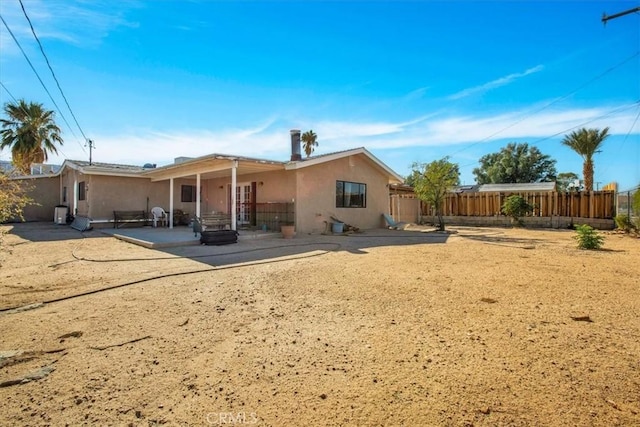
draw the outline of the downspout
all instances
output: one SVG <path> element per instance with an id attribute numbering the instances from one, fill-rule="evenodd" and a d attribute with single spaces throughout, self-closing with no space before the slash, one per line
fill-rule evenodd
<path id="1" fill-rule="evenodd" d="M 173 215 L 174 207 L 173 209 L 174 203 L 174 178 L 170 178 L 170 189 L 169 193 L 170 197 L 169 212 L 169 228 L 173 230 L 173 222 L 174 218 Z"/>
<path id="2" fill-rule="evenodd" d="M 87 217 L 91 218 L 91 211 L 92 207 L 91 198 L 91 189 L 93 188 L 92 183 L 92 175 L 89 175 L 87 182 L 85 186 L 85 198 L 87 206 Z"/>
<path id="3" fill-rule="evenodd" d="M 59 201 L 58 205 L 62 205 L 64 203 L 63 198 L 63 175 L 61 172 L 59 176 L 60 177 L 59 182 Z"/>
<path id="4" fill-rule="evenodd" d="M 74 180 L 73 201 L 73 207 L 72 211 L 71 211 L 74 216 L 77 215 L 78 197 L 78 182 L 77 171 L 74 170 Z"/>

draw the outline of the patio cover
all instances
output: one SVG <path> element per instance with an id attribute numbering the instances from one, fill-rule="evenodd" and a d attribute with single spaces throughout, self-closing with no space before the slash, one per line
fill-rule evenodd
<path id="1" fill-rule="evenodd" d="M 200 188 L 202 179 L 206 180 L 215 178 L 230 177 L 232 188 L 236 187 L 238 176 L 263 172 L 283 170 L 285 166 L 285 162 L 219 154 L 213 154 L 187 160 L 161 167 L 147 170 L 140 175 L 150 178 L 152 182 L 170 180 L 169 228 L 173 228 L 174 193 L 173 188 L 173 180 L 179 178 L 190 178 L 196 180 L 196 187 Z M 200 217 L 200 192 L 196 191 L 196 216 Z M 233 231 L 237 229 L 236 220 L 238 212 L 232 212 L 231 218 L 232 222 L 231 227 Z M 236 210 L 236 192 L 231 191 L 231 204 Z"/>

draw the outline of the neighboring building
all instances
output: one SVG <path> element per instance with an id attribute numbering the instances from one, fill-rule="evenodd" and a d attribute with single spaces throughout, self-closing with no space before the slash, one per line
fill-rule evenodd
<path id="1" fill-rule="evenodd" d="M 456 187 L 453 191 L 457 193 L 464 193 L 471 192 L 469 193 L 482 192 L 501 192 L 505 193 L 528 192 L 552 192 L 556 190 L 556 182 L 541 182 L 539 183 L 515 183 L 497 184 L 465 185 Z"/>
<path id="2" fill-rule="evenodd" d="M 382 213 L 389 213 L 389 185 L 401 183 L 402 178 L 363 147 L 302 159 L 300 155 L 300 130 L 291 130 L 292 149 L 291 160 L 286 162 L 229 155 L 213 154 L 195 158 L 179 157 L 173 164 L 161 167 L 153 165 L 133 166 L 66 160 L 58 172 L 47 176 L 47 181 L 35 180 L 36 186 L 31 196 L 42 205 L 40 209 L 24 216 L 29 220 L 51 220 L 56 205 L 66 205 L 72 214 L 92 218 L 96 224 L 113 220 L 113 210 L 143 210 L 147 213 L 153 206 L 162 206 L 170 215 L 170 226 L 174 224 L 173 213 L 179 210 L 192 216 L 213 212 L 232 213 L 233 229 L 242 226 L 260 226 L 259 212 L 262 206 L 273 204 L 286 204 L 292 206 L 294 222 L 299 233 L 322 233 L 332 216 L 363 229 L 383 227 Z"/>
<path id="3" fill-rule="evenodd" d="M 0 160 L 0 173 L 10 174 L 13 170 L 13 164 L 9 161 Z"/>
<path id="4" fill-rule="evenodd" d="M 56 165 L 40 163 L 33 163 L 30 169 L 30 175 L 39 175 L 54 174 L 58 172 L 62 166 Z M 0 171 L 8 175 L 19 175 L 12 162 L 0 160 Z"/>

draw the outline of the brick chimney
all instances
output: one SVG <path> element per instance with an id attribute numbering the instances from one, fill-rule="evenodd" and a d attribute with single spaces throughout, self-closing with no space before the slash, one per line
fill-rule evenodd
<path id="1" fill-rule="evenodd" d="M 301 136 L 301 131 L 297 129 L 290 130 L 291 140 L 291 161 L 297 161 L 302 159 L 301 154 L 301 142 L 300 144 Z"/>

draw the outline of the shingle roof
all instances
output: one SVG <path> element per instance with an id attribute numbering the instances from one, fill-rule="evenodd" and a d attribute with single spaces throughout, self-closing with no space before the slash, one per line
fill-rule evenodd
<path id="1" fill-rule="evenodd" d="M 316 159 L 320 159 L 324 157 L 332 156 L 338 154 L 349 152 L 360 149 L 364 149 L 364 147 L 356 147 L 358 148 L 354 148 L 343 150 L 320 154 L 318 155 L 313 155 L 309 157 L 304 157 L 300 160 L 298 161 L 307 161 Z"/>
<path id="2" fill-rule="evenodd" d="M 465 185 L 456 187 L 453 191 L 459 193 L 486 192 L 515 192 L 530 191 L 537 192 L 554 191 L 556 188 L 556 182 L 542 182 L 540 183 L 513 183 L 499 184 Z"/>
<path id="3" fill-rule="evenodd" d="M 145 170 L 144 166 L 116 164 L 97 162 L 91 162 L 91 165 L 88 161 L 78 160 L 67 160 L 70 162 L 84 169 L 92 168 L 95 169 L 107 169 L 115 171 L 126 172 L 140 172 Z"/>
<path id="4" fill-rule="evenodd" d="M 301 160 L 288 162 L 285 166 L 286 169 L 297 169 L 324 163 L 324 162 L 333 160 L 351 155 L 363 154 L 368 158 L 388 175 L 390 179 L 389 183 L 400 183 L 405 180 L 381 161 L 370 152 L 363 147 L 358 148 L 345 150 L 314 156 Z"/>
<path id="5" fill-rule="evenodd" d="M 539 183 L 520 183 L 498 184 L 484 184 L 479 186 L 477 192 L 498 192 L 521 191 L 554 191 L 556 187 L 556 182 L 541 182 Z"/>

